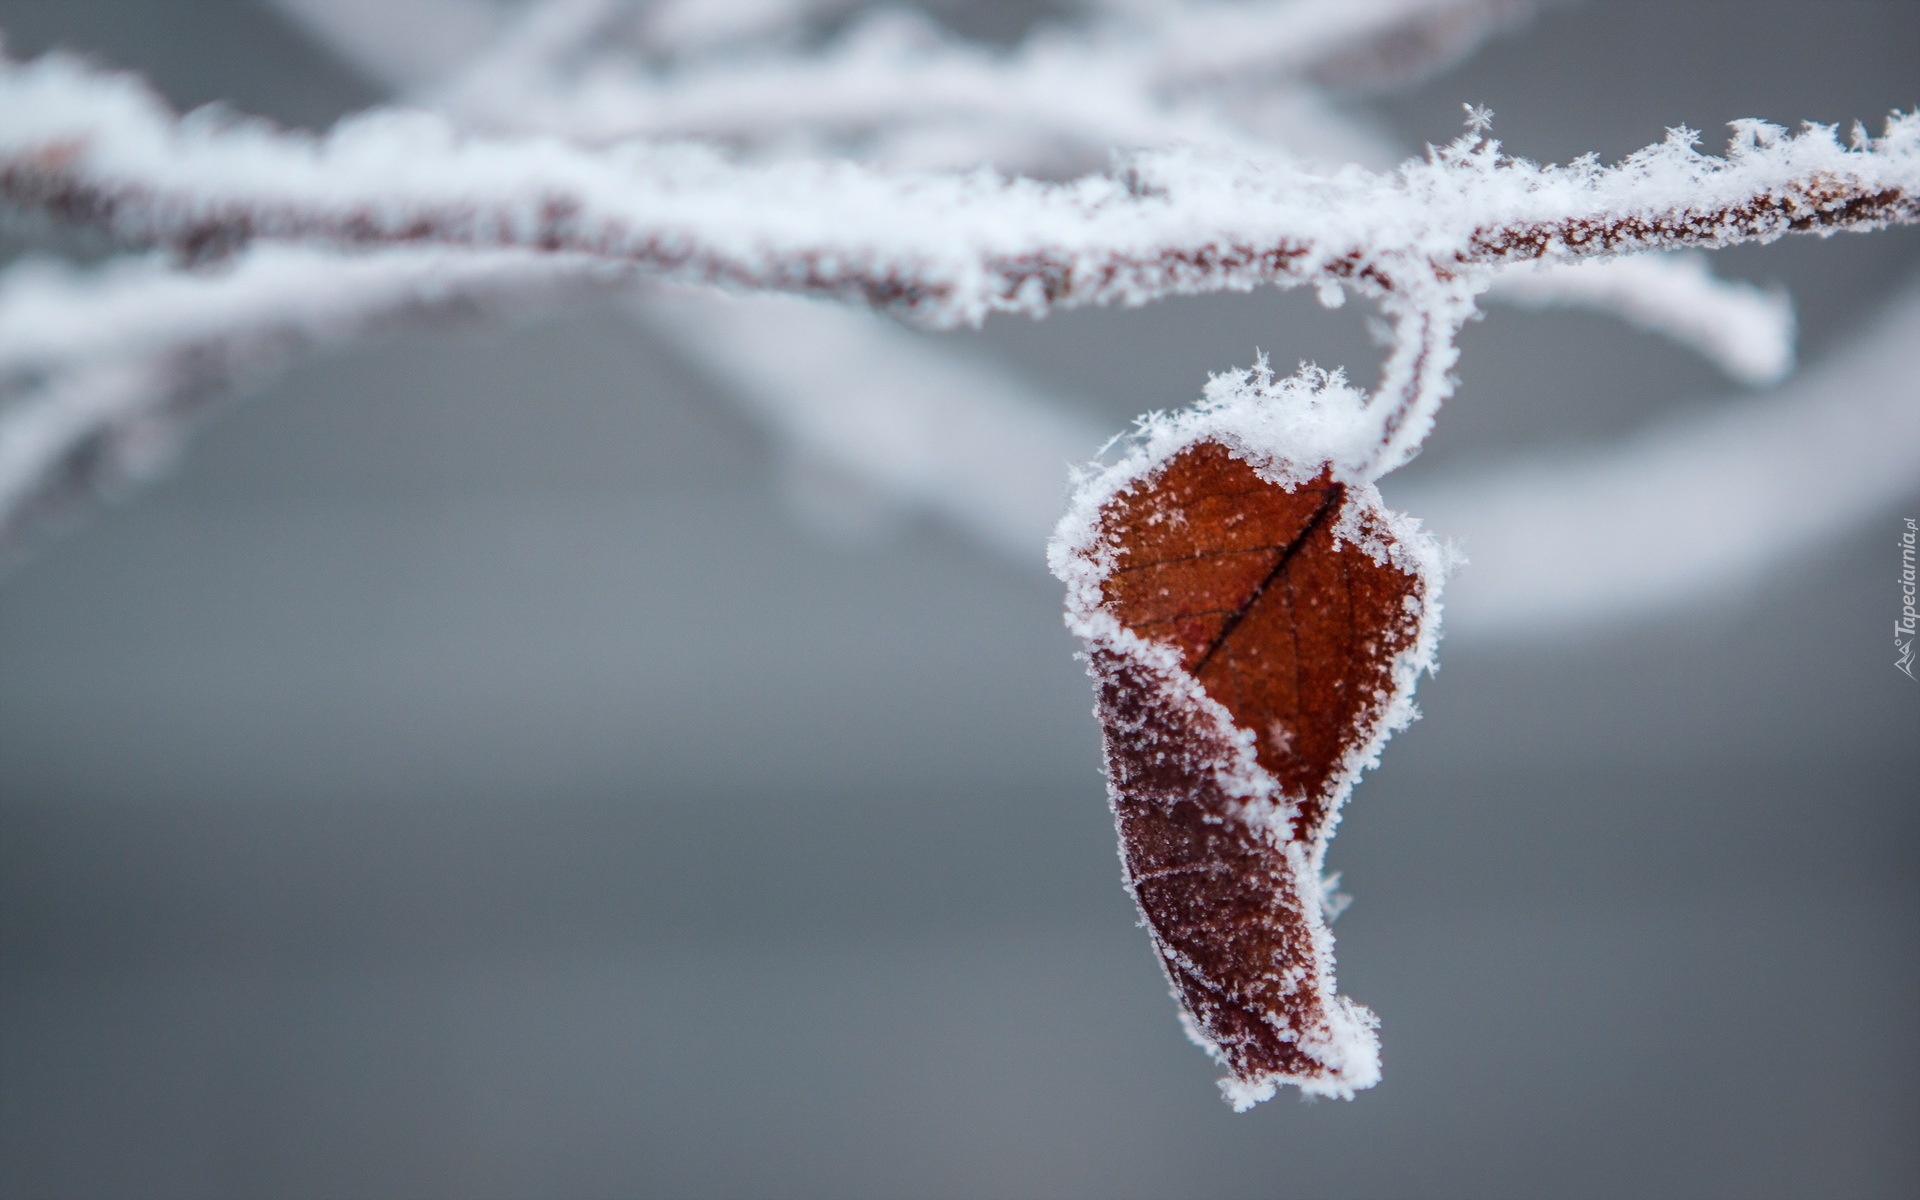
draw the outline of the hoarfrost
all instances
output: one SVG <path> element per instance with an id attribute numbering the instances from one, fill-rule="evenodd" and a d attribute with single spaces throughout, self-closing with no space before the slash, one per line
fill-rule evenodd
<path id="1" fill-rule="evenodd" d="M 1880 138 L 1739 121 L 1721 158 L 1685 129 L 1617 164 L 1541 165 L 1505 157 L 1479 109 L 1460 140 L 1396 167 L 1389 142 L 1329 101 L 1330 90 L 1399 82 L 1449 62 L 1528 12 L 1525 0 L 1253 0 L 1239 4 L 1089 0 L 1076 25 L 1041 27 L 1010 49 L 963 43 L 926 21 L 844 0 L 542 0 L 509 17 L 493 3 L 276 0 L 425 110 L 380 109 L 313 137 L 210 111 L 176 117 L 136 81 L 60 57 L 0 66 L 0 205 L 99 227 L 148 254 L 90 271 L 23 263 L 0 280 L 0 541 L 154 468 L 213 395 L 306 347 L 360 335 L 388 315 L 514 304 L 646 278 L 807 297 L 719 299 L 653 289 L 630 307 L 704 360 L 807 463 L 953 517 L 990 544 L 1021 553 L 1058 507 L 1060 466 L 1097 441 L 1088 424 L 1024 384 L 821 299 L 885 309 L 930 326 L 1266 286 L 1311 288 L 1329 305 L 1354 295 L 1379 305 L 1391 339 L 1371 392 L 1311 366 L 1277 379 L 1266 361 L 1214 377 L 1192 408 L 1145 417 L 1108 463 L 1082 472 L 1048 558 L 1069 589 L 1069 623 L 1108 670 L 1131 673 L 1192 736 L 1168 747 L 1257 834 L 1278 845 L 1304 804 L 1259 763 L 1260 736 L 1285 752 L 1293 729 L 1241 729 L 1166 647 L 1133 634 L 1099 606 L 1113 558 L 1099 514 L 1190 447 L 1217 442 L 1275 486 L 1296 489 L 1323 475 L 1345 488 L 1336 539 L 1421 581 L 1414 639 L 1395 658 L 1374 725 L 1342 758 L 1322 835 L 1285 844 L 1286 887 L 1311 931 L 1312 952 L 1285 970 L 1320 997 L 1325 1020 L 1301 1034 L 1324 1073 L 1226 1081 L 1236 1109 L 1272 1095 L 1278 1081 L 1343 1096 L 1379 1078 L 1372 1014 L 1333 992 L 1330 921 L 1345 904 L 1322 861 L 1342 800 L 1392 731 L 1413 718 L 1413 680 L 1431 664 L 1449 550 L 1382 502 L 1373 481 L 1415 455 L 1452 387 L 1457 333 L 1481 298 L 1606 309 L 1692 345 L 1741 381 L 1771 383 L 1792 368 L 1793 313 L 1786 298 L 1715 278 L 1682 251 L 1920 220 L 1920 118 L 1895 113 Z M 1429 496 L 1482 560 L 1461 613 L 1505 633 L 1683 594 L 1807 543 L 1911 485 L 1913 412 L 1902 356 L 1915 324 L 1909 303 L 1858 358 L 1735 414 L 1655 429 L 1641 443 L 1573 463 L 1525 464 Z M 1777 479 L 1817 469 L 1832 485 L 1782 508 Z M 1578 562 L 1539 568 L 1579 521 Z M 1225 1051 L 1189 1019 L 1189 1034 L 1218 1057 Z"/>
<path id="2" fill-rule="evenodd" d="M 886 42 L 882 26 L 858 23 L 805 69 L 824 72 L 798 94 L 832 94 L 925 148 L 930 118 L 895 105 L 873 80 L 835 83 L 834 54 L 862 54 L 911 82 L 925 55 L 988 79 L 1057 79 L 1061 62 L 1090 54 L 1152 114 L 1181 113 L 1215 132 L 1194 137 L 1136 114 L 1114 127 L 1074 126 L 1095 143 L 1141 144 L 1112 171 L 1057 184 L 985 172 L 889 168 L 883 139 L 872 163 L 733 159 L 688 144 L 581 145 L 591 126 L 578 107 L 542 105 L 566 91 L 557 64 L 598 47 L 620 6 L 563 0 L 505 25 L 466 5 L 461 45 L 490 28 L 498 100 L 551 136 L 487 137 L 482 100 L 452 83 L 428 89 L 449 115 L 387 111 L 356 118 L 318 139 L 219 114 L 173 118 L 136 82 L 57 57 L 0 68 L 0 199 L 206 258 L 249 244 L 382 249 L 437 245 L 450 256 L 512 250 L 736 288 L 794 291 L 879 305 L 937 327 L 985 317 L 1259 286 L 1313 286 L 1330 301 L 1351 291 L 1379 303 L 1395 335 L 1379 387 L 1382 445 L 1362 473 L 1384 473 L 1414 455 L 1451 387 L 1456 332 L 1487 288 L 1526 303 L 1587 303 L 1665 326 L 1747 379 L 1772 378 L 1791 362 L 1791 317 L 1784 300 L 1707 278 L 1697 266 L 1617 259 L 1650 248 L 1710 245 L 1913 219 L 1915 121 L 1897 116 L 1884 136 L 1841 147 L 1830 129 L 1739 124 L 1727 158 L 1702 156 L 1686 130 L 1610 169 L 1584 159 L 1558 169 L 1508 159 L 1480 132 L 1390 172 L 1314 166 L 1284 151 L 1289 137 L 1325 140 L 1341 123 L 1275 84 L 1260 103 L 1292 114 L 1283 130 L 1265 128 L 1237 103 L 1247 71 L 1298 80 L 1343 54 L 1416 37 L 1429 55 L 1497 28 L 1522 6 L 1439 2 L 1174 7 L 1151 16 L 1124 4 L 1078 34 L 1043 30 L 1004 57 L 950 44 L 942 34 Z M 1015 473 L 958 473 L 951 484 L 906 494 L 986 531 L 1042 522 L 1010 515 L 1018 504 Z M 731 51 L 667 75 L 590 71 L 599 95 L 628 101 L 669 79 L 684 98 L 733 60 Z M 896 344 L 872 366 L 924 385 L 944 369 Z M 349 45 L 364 43 L 373 10 L 346 8 L 311 18 Z M 763 383 L 761 412 L 794 411 L 789 428 L 813 427 L 805 384 L 780 395 Z M 1007 420 L 1007 438 L 1035 431 L 1049 448 L 1061 442 L 1037 397 Z M 133 389 L 102 411 L 168 411 L 163 375 L 149 372 L 144 403 Z M 447 71 L 390 46 L 386 74 L 423 82 Z M 956 415 L 971 405 L 962 388 L 908 385 L 895 394 L 937 393 Z M 870 458 L 851 470 L 886 487 L 902 476 Z M 831 118 L 790 110 L 835 147 Z M 1221 21 L 1245 25 L 1247 37 L 1217 38 Z M 723 130 L 702 116 L 684 127 L 707 136 Z M 973 91 L 1001 102 L 1011 93 L 996 85 Z M 325 340 L 368 323 L 340 320 Z M 997 406 L 971 403 L 984 427 Z M 366 312 L 387 304 L 370 284 Z"/>

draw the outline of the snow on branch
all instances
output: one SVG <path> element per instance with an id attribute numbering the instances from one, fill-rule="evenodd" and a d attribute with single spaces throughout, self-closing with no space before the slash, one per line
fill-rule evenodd
<path id="1" fill-rule="evenodd" d="M 53 57 L 0 70 L 0 200 L 201 257 L 261 239 L 365 249 L 412 245 L 566 254 L 691 282 L 859 301 L 937 327 L 1092 304 L 1141 304 L 1172 295 L 1314 284 L 1331 303 L 1348 286 L 1379 301 L 1396 334 L 1376 400 L 1381 451 L 1349 469 L 1369 479 L 1413 456 L 1451 386 L 1455 332 L 1503 268 L 1874 227 L 1920 218 L 1920 117 L 1895 114 L 1882 137 L 1842 146 L 1829 127 L 1810 125 L 1797 136 L 1761 122 L 1740 122 L 1726 157 L 1702 155 L 1685 129 L 1611 167 L 1587 158 L 1556 167 L 1507 158 L 1481 128 L 1394 171 L 1326 170 L 1192 149 L 1141 151 L 1113 172 L 1056 184 L 983 171 L 937 174 L 819 161 L 738 163 L 700 146 L 630 143 L 600 151 L 547 138 L 467 136 L 431 113 L 385 111 L 350 120 L 320 138 L 204 113 L 177 118 L 134 81 Z"/>
<path id="2" fill-rule="evenodd" d="M 1480 290 L 1499 267 L 1875 227 L 1920 216 L 1920 118 L 1896 115 L 1881 138 L 1843 148 L 1827 126 L 1795 134 L 1745 122 L 1725 159 L 1699 154 L 1686 130 L 1609 168 L 1586 159 L 1562 168 L 1509 159 L 1476 134 L 1386 175 L 1353 168 L 1327 173 L 1185 150 L 1142 152 L 1118 172 L 1055 184 L 979 172 L 945 175 L 883 171 L 841 163 L 737 164 L 696 146 L 631 144 L 600 152 L 546 139 L 467 137 L 429 114 L 384 112 L 353 120 L 318 138 L 205 116 L 174 117 L 132 81 L 51 57 L 0 72 L 0 200 L 106 228 L 128 240 L 204 253 L 259 238 L 364 246 L 418 244 L 569 252 L 644 266 L 678 280 L 860 300 L 938 326 L 977 322 L 994 311 L 1040 315 L 1057 308 L 1274 285 L 1329 284 L 1418 303 L 1445 292 Z"/>

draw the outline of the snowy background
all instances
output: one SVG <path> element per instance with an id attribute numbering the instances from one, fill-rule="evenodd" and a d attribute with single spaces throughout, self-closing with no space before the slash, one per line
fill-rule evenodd
<path id="1" fill-rule="evenodd" d="M 10 1196 L 1257 1196 L 1910 1195 L 1920 1184 L 1920 751 L 1920 689 L 1889 668 L 1898 517 L 1920 514 L 1920 492 L 1805 557 L 1690 609 L 1517 640 L 1461 634 L 1420 696 L 1426 714 L 1359 789 L 1329 858 L 1357 902 L 1338 923 L 1341 989 L 1382 1014 L 1385 1082 L 1351 1104 L 1279 1101 L 1234 1117 L 1185 1039 L 1118 877 L 1087 688 L 1043 566 L 995 557 L 931 520 L 819 537 L 765 431 L 665 338 L 587 304 L 520 326 L 455 325 L 317 358 L 212 423 L 171 478 L 97 517 L 0 582 L 0 1193 Z M 1556 8 L 1437 79 L 1368 107 L 1410 144 L 1454 136 L 1463 100 L 1486 104 L 1515 154 L 1625 153 L 1684 121 L 1717 141 L 1728 118 L 1849 121 L 1920 103 L 1920 10 L 1898 0 L 1592 2 Z M 1684 349 L 1590 314 L 1496 311 L 1466 334 L 1461 387 L 1405 486 L 1532 449 L 1593 445 L 1673 412 L 1742 402 L 1737 389 Z M 1081 401 L 1102 426 L 1194 397 L 1208 372 L 1270 354 L 1371 369 L 1362 313 L 1266 293 L 990 325 L 943 341 Z M 316 127 L 383 95 L 270 9 L 237 0 L 0 0 L 10 53 L 66 44 L 147 73 L 182 106 L 212 100 Z M 1793 289 L 1811 369 L 1920 272 L 1920 229 L 1724 252 L 1719 270 Z M 968 33 L 1014 37 L 1034 13 L 1014 3 L 939 8 Z"/>

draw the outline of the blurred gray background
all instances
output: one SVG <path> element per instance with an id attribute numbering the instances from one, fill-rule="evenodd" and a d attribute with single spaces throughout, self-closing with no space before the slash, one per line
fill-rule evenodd
<path id="1" fill-rule="evenodd" d="M 1186 1042 L 1118 877 L 1089 695 L 1041 563 L 1008 564 L 930 522 L 864 548 L 810 538 L 779 501 L 776 448 L 666 343 L 589 304 L 525 324 L 441 327 L 316 358 L 211 423 L 173 476 L 55 543 L 0 584 L 0 1194 L 8 1197 L 1273 1196 L 1910 1196 L 1920 1192 L 1920 689 L 1888 667 L 1897 525 L 1920 497 L 1706 608 L 1520 646 L 1459 640 L 1421 693 L 1425 716 L 1358 791 L 1331 857 L 1358 901 L 1339 923 L 1342 989 L 1381 1013 L 1386 1081 L 1349 1104 L 1278 1100 L 1236 1117 L 1215 1096 L 1213 1066 Z M 1849 121 L 1920 103 L 1920 8 L 1905 0 L 1595 2 L 1557 8 L 1432 82 L 1366 106 L 1412 144 L 1453 136 L 1464 99 L 1490 105 L 1512 150 L 1542 159 L 1627 151 L 1686 121 L 1716 142 L 1731 117 Z M 1462 387 L 1415 472 L 1463 469 L 1524 448 L 1611 438 L 1682 404 L 1738 403 L 1737 390 L 1685 352 L 1601 316 L 1497 310 L 1469 332 Z M 1263 295 L 995 325 L 952 340 L 1083 398 L 1108 423 L 1179 402 L 1255 348 L 1374 371 L 1358 313 Z M 0 0 L 10 54 L 64 44 L 149 73 L 178 104 L 213 101 L 317 126 L 380 95 L 266 8 L 237 0 Z M 1813 363 L 1920 268 L 1920 230 L 1728 252 L 1721 270 L 1794 289 Z M 954 22 L 1009 35 L 1033 15 L 1022 6 L 945 6 Z"/>

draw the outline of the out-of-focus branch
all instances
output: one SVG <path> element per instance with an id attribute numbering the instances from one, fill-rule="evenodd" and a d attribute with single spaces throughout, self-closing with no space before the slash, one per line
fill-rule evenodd
<path id="1" fill-rule="evenodd" d="M 351 0 L 269 0 L 277 8 L 340 53 L 341 57 L 378 83 L 397 88 L 412 88 L 445 78 L 486 50 L 500 35 L 502 9 L 484 0 Z"/>
<path id="2" fill-rule="evenodd" d="M 1411 84 L 1457 64 L 1488 38 L 1521 24 L 1542 6 L 1537 0 L 1458 0 L 1452 3 L 1429 3 L 1376 6 L 1381 18 L 1364 34 L 1329 46 L 1307 74 L 1319 85 L 1340 89 L 1380 89 Z"/>
<path id="3" fill-rule="evenodd" d="M 955 166 L 987 161 L 1040 165 L 1063 154 L 1084 161 L 1113 149 L 1174 144 L 1324 149 L 1325 137 L 1290 138 L 1286 124 L 1262 123 L 1258 137 L 1247 121 L 1261 98 L 1300 92 L 1331 77 L 1413 71 L 1463 53 L 1483 37 L 1532 10 L 1531 0 L 1294 0 L 1277 3 L 1189 3 L 1127 9 L 1069 31 L 1047 26 L 1010 52 L 959 43 L 926 20 L 893 10 L 872 15 L 818 51 L 800 55 L 778 44 L 658 66 L 629 54 L 568 61 L 578 42 L 547 55 L 545 77 L 534 81 L 540 45 L 554 45 L 549 31 L 607 22 L 612 0 L 553 0 L 535 7 L 503 43 L 430 97 L 432 103 L 494 128 L 562 132 L 573 138 L 697 137 L 776 146 L 797 136 L 834 141 L 845 151 L 856 134 L 872 158 L 874 142 L 924 147 L 940 128 Z M 716 6 L 662 5 L 648 11 L 643 27 L 771 30 L 824 0 L 756 0 Z"/>
<path id="4" fill-rule="evenodd" d="M 697 55 L 790 33 L 807 20 L 839 14 L 860 7 L 863 0 L 656 0 L 642 6 L 641 29 L 647 47 L 674 56 Z"/>
<path id="5" fill-rule="evenodd" d="M 1539 6 L 1537 0 L 1282 0 L 1276 3 L 1190 3 L 1159 7 L 1134 6 L 1138 35 L 1152 46 L 1150 76 L 1163 87 L 1228 82 L 1244 85 L 1277 75 L 1309 80 L 1317 85 L 1358 86 L 1405 82 L 1456 61 L 1485 39 L 1522 20 Z"/>
<path id="6" fill-rule="evenodd" d="M 1148 87 L 1113 54 L 1079 40 L 1041 41 L 1010 54 L 953 41 L 926 19 L 892 11 L 864 21 L 821 51 L 801 56 L 773 46 L 667 70 L 650 70 L 626 57 L 591 60 L 525 89 L 502 88 L 499 72 L 471 72 L 426 99 L 486 128 L 522 131 L 561 131 L 573 139 L 604 142 L 636 137 L 716 139 L 761 152 L 803 148 L 842 152 L 858 146 L 868 159 L 926 161 L 930 144 L 946 166 L 987 162 L 1038 168 L 1062 158 L 1076 165 L 1099 162 L 1110 149 L 1175 143 L 1256 148 L 1244 130 L 1193 104 L 1173 104 Z"/>
<path id="7" fill-rule="evenodd" d="M 26 260 L 0 274 L 0 378 L 27 373 L 51 373 L 101 358 L 144 356 L 284 327 L 298 327 L 315 339 L 359 328 L 362 307 L 390 314 L 397 309 L 477 303 L 514 290 L 527 290 L 532 301 L 551 297 L 554 286 L 577 279 L 616 280 L 625 277 L 619 267 L 579 257 L 534 254 L 523 251 L 449 252 L 431 247 L 403 247 L 372 254 L 346 254 L 324 249 L 267 243 L 200 270 L 182 271 L 164 255 L 114 261 L 93 269 L 77 269 L 40 260 Z"/>
<path id="8" fill-rule="evenodd" d="M 1002 369 L 929 346 L 925 337 L 871 314 L 785 297 L 732 297 L 677 290 L 646 293 L 637 299 L 648 322 L 667 331 L 779 436 L 809 480 L 824 471 L 857 489 L 844 503 L 920 510 L 940 517 L 995 550 L 1039 566 L 1045 541 L 1063 505 L 1069 468 L 1090 458 L 1107 435 L 1096 423 Z"/>
<path id="9" fill-rule="evenodd" d="M 1448 628 L 1453 637 L 1556 636 L 1745 587 L 1764 571 L 1817 549 L 1832 537 L 1913 494 L 1920 472 L 1920 378 L 1913 369 L 1914 346 L 1920 343 L 1920 289 L 1911 288 L 1855 342 L 1772 396 L 1735 398 L 1706 414 L 1661 422 L 1618 444 L 1582 454 L 1531 457 L 1478 474 L 1418 486 L 1389 484 L 1391 500 L 1421 514 L 1431 528 L 1459 540 L 1472 565 L 1449 585 Z"/>
<path id="10" fill-rule="evenodd" d="M 1794 362 L 1795 316 L 1791 299 L 1783 292 L 1714 277 L 1701 255 L 1645 256 L 1510 270 L 1496 280 L 1490 296 L 1526 308 L 1589 307 L 1612 311 L 1640 327 L 1691 346 L 1734 378 L 1753 385 L 1775 383 L 1791 372 Z"/>
<path id="11" fill-rule="evenodd" d="M 148 474 L 168 459 L 190 421 L 236 385 L 276 368 L 304 349 L 356 336 L 400 318 L 484 305 L 527 304 L 552 296 L 556 288 L 617 281 L 621 270 L 596 261 L 513 250 L 480 252 L 408 247 L 365 255 L 269 244 L 252 248 L 214 270 L 186 274 L 153 257 L 85 272 L 38 262 L 22 263 L 0 275 L 0 551 L 17 550 L 30 530 L 61 523 L 85 505 Z"/>

